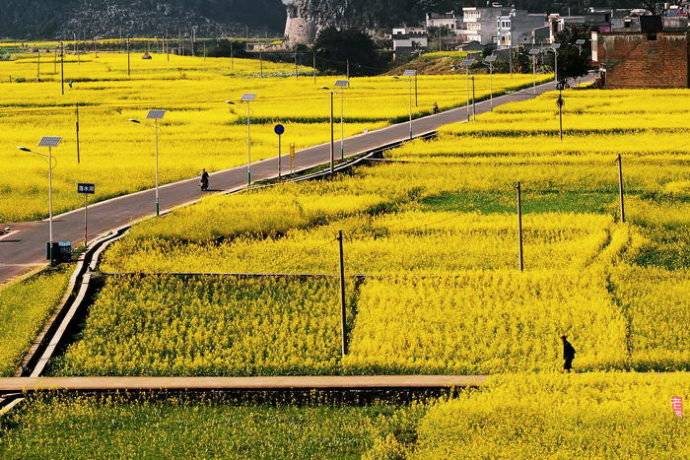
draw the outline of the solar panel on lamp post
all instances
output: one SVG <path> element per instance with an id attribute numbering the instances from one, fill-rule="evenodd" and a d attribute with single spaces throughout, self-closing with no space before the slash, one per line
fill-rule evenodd
<path id="1" fill-rule="evenodd" d="M 53 229 L 53 214 L 52 191 L 52 174 L 53 166 L 52 149 L 58 147 L 62 141 L 62 138 L 58 136 L 44 136 L 39 141 L 38 146 L 48 148 L 48 199 L 49 223 L 48 259 L 52 265 L 55 260 L 55 255 L 53 252 L 54 234 Z M 35 153 L 43 156 L 44 155 L 25 147 L 18 147 L 19 150 L 30 153 Z"/>
<path id="2" fill-rule="evenodd" d="M 491 55 L 487 57 L 486 57 L 484 61 L 489 66 L 490 74 L 490 110 L 493 111 L 493 82 L 492 84 L 493 68 L 494 62 L 496 61 L 497 57 L 496 55 Z"/>
<path id="3" fill-rule="evenodd" d="M 350 84 L 348 80 L 339 80 L 335 82 L 335 86 L 340 89 L 341 101 L 341 140 L 340 145 L 341 161 L 344 160 L 344 101 L 345 101 L 344 97 L 345 91 L 349 86 Z"/>
<path id="4" fill-rule="evenodd" d="M 252 161 L 251 154 L 251 124 L 250 120 L 251 114 L 250 106 L 251 102 L 256 101 L 256 94 L 250 93 L 246 93 L 241 98 L 241 102 L 245 103 L 247 107 L 246 121 L 247 131 L 247 154 L 248 158 L 247 169 L 247 187 L 251 186 L 251 165 Z"/>
<path id="5" fill-rule="evenodd" d="M 409 78 L 409 139 L 413 139 L 413 121 L 412 123 L 413 115 L 413 88 L 414 82 L 413 78 L 415 78 L 417 74 L 417 70 L 404 70 L 403 76 Z"/>
<path id="6" fill-rule="evenodd" d="M 155 109 L 149 111 L 146 117 L 146 119 L 154 121 L 155 138 L 155 208 L 156 216 L 160 216 L 160 199 L 159 176 L 159 146 L 160 130 L 159 121 L 165 117 L 166 110 Z M 137 124 L 141 124 L 141 121 L 134 119 L 129 119 L 130 122 Z"/>

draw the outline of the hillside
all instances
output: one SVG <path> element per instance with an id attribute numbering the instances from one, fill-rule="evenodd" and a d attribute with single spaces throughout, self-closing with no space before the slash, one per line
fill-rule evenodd
<path id="1" fill-rule="evenodd" d="M 0 0 L 0 37 L 25 38 L 68 38 L 77 32 L 81 37 L 133 35 L 163 35 L 174 36 L 191 33 L 192 28 L 196 26 L 198 35 L 218 35 L 224 33 L 244 33 L 247 27 L 255 33 L 281 34 L 284 28 L 285 12 L 280 0 Z"/>

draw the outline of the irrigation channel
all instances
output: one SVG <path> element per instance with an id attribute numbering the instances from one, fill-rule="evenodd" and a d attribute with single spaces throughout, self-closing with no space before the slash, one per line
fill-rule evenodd
<path id="1" fill-rule="evenodd" d="M 357 403 L 390 398 L 400 401 L 410 400 L 422 396 L 452 395 L 464 389 L 481 387 L 486 381 L 486 376 L 432 375 L 313 376 L 239 377 L 45 377 L 44 373 L 52 359 L 62 353 L 77 334 L 87 315 L 89 307 L 108 276 L 140 276 L 136 274 L 101 273 L 98 268 L 100 257 L 109 246 L 124 236 L 132 225 L 126 225 L 98 237 L 79 258 L 61 303 L 26 354 L 14 377 L 0 379 L 0 414 L 10 411 L 27 397 L 37 393 L 57 393 L 69 395 L 124 393 L 134 396 L 140 393 L 164 397 L 171 394 L 199 394 L 220 393 L 235 398 L 266 401 L 281 400 L 287 392 L 295 401 L 312 399 L 317 394 L 329 399 Z M 359 165 L 377 163 L 385 151 L 397 147 L 405 141 L 401 141 L 351 158 L 334 169 L 335 174 L 346 172 Z M 180 277 L 215 276 L 243 278 L 252 277 L 300 277 L 304 278 L 334 276 L 318 274 L 288 275 L 276 274 L 216 274 L 180 273 L 171 275 Z M 287 179 L 291 181 L 322 180 L 331 176 L 331 169 L 327 166 L 317 170 L 309 170 Z M 273 179 L 245 189 L 227 191 L 227 195 L 270 186 L 277 181 Z M 427 139 L 435 137 L 436 132 L 428 132 L 416 137 Z M 364 281 L 364 275 L 355 275 L 356 287 Z M 343 344 L 347 341 L 347 331 L 343 330 Z"/>

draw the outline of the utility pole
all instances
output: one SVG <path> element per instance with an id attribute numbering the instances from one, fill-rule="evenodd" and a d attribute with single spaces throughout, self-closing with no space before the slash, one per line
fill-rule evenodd
<path id="1" fill-rule="evenodd" d="M 338 235 L 339 249 L 340 284 L 341 323 L 341 351 L 343 358 L 348 352 L 347 325 L 346 289 L 344 259 L 343 239 L 344 239 L 342 230 L 340 230 Z"/>
<path id="2" fill-rule="evenodd" d="M 557 105 L 559 109 L 559 129 L 561 143 L 563 140 L 563 111 L 564 101 L 562 93 L 564 84 L 559 82 L 557 85 L 559 91 L 559 95 L 557 101 Z"/>
<path id="3" fill-rule="evenodd" d="M 127 72 L 129 78 L 131 75 L 131 60 L 130 45 L 130 41 L 128 37 L 126 40 L 127 60 Z"/>
<path id="4" fill-rule="evenodd" d="M 80 164 L 80 118 L 79 103 L 77 102 L 75 107 L 76 115 L 76 122 L 75 126 L 76 130 L 76 143 L 77 163 Z"/>
<path id="5" fill-rule="evenodd" d="M 64 55 L 65 53 L 64 48 L 64 44 L 62 41 L 60 45 L 61 49 L 61 93 L 64 97 L 65 91 L 65 87 L 64 68 Z"/>
<path id="6" fill-rule="evenodd" d="M 519 251 L 519 268 L 522 273 L 525 269 L 524 258 L 523 228 L 522 205 L 522 199 L 521 194 L 522 192 L 521 183 L 517 182 L 516 187 L 517 210 L 518 220 L 518 229 Z"/>
<path id="7" fill-rule="evenodd" d="M 37 82 L 40 82 L 41 80 L 41 56 L 40 49 L 38 49 L 37 54 Z"/>
<path id="8" fill-rule="evenodd" d="M 294 62 L 295 74 L 295 78 L 297 79 L 299 78 L 298 67 L 298 54 L 296 51 L 294 54 Z"/>
<path id="9" fill-rule="evenodd" d="M 260 50 L 259 54 L 260 56 L 260 77 L 262 78 L 264 77 L 263 68 L 263 50 Z"/>
<path id="10" fill-rule="evenodd" d="M 618 154 L 617 161 L 618 165 L 619 181 L 619 187 L 620 209 L 620 214 L 621 222 L 624 223 L 626 222 L 625 206 L 624 193 L 624 188 L 623 167 L 623 163 L 621 154 Z"/>
<path id="11" fill-rule="evenodd" d="M 234 44 L 231 36 L 230 43 L 231 62 L 231 71 L 234 71 Z"/>
<path id="12" fill-rule="evenodd" d="M 346 62 L 347 66 L 347 70 L 346 77 L 347 75 L 347 80 L 350 80 L 350 62 L 349 57 Z"/>
<path id="13" fill-rule="evenodd" d="M 316 83 L 317 76 L 316 65 L 316 53 L 314 49 L 312 52 L 312 59 L 313 75 L 313 79 L 315 85 Z"/>
<path id="14" fill-rule="evenodd" d="M 415 84 L 415 107 L 418 107 L 418 73 L 415 73 L 414 86 Z"/>

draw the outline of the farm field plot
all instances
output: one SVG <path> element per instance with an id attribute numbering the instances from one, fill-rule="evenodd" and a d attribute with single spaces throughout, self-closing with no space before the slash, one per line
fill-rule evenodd
<path id="1" fill-rule="evenodd" d="M 197 58 L 154 54 L 150 62 L 134 56 L 131 76 L 127 75 L 126 55 L 111 53 L 81 55 L 81 63 L 71 55 L 66 65 L 66 94 L 61 97 L 59 79 L 52 61 L 44 62 L 41 82 L 37 82 L 37 55 L 21 55 L 15 60 L 0 63 L 0 122 L 8 147 L 0 150 L 0 196 L 13 198 L 0 200 L 0 222 L 35 219 L 47 213 L 44 197 L 47 192 L 46 160 L 17 150 L 13 146 L 33 147 L 42 135 L 62 135 L 65 141 L 55 152 L 55 209 L 64 211 L 83 205 L 74 190 L 74 183 L 87 181 L 99 183 L 97 200 L 152 187 L 154 179 L 153 128 L 129 123 L 128 119 L 142 119 L 150 108 L 162 108 L 168 111 L 161 127 L 160 175 L 163 183 L 195 176 L 204 168 L 210 171 L 220 170 L 246 163 L 246 108 L 238 101 L 243 93 L 256 93 L 258 98 L 251 108 L 253 127 L 253 162 L 277 155 L 277 143 L 272 127 L 277 121 L 286 125 L 285 148 L 293 143 L 297 150 L 329 140 L 329 92 L 337 77 L 291 76 L 293 65 L 264 63 L 264 79 L 259 76 L 261 64 L 254 60 Z M 383 127 L 408 115 L 408 81 L 387 77 L 353 78 L 344 103 L 345 136 Z M 435 103 L 442 109 L 464 104 L 466 100 L 466 80 L 456 76 L 420 77 L 420 99 L 415 115 L 430 114 Z M 492 83 L 496 92 L 519 88 L 532 82 L 532 76 L 495 75 Z M 80 158 L 76 161 L 76 103 L 80 103 Z M 485 97 L 489 91 L 488 77 L 477 77 L 478 97 Z M 310 69 L 301 67 L 300 72 L 310 74 Z M 342 111 L 337 98 L 337 116 Z"/>
<path id="2" fill-rule="evenodd" d="M 123 256 L 114 255 L 108 267 L 120 271 L 145 272 L 285 273 L 293 274 L 308 273 L 322 274 L 335 273 L 338 261 L 337 245 L 334 239 L 340 229 L 346 233 L 347 263 L 349 272 L 369 275 L 408 272 L 438 273 L 470 269 L 491 269 L 512 267 L 516 264 L 514 218 L 508 214 L 484 215 L 473 213 L 426 212 L 411 211 L 376 217 L 355 217 L 312 229 L 291 231 L 284 237 L 266 239 L 238 238 L 219 244 L 182 244 L 171 242 L 164 244 L 138 241 L 118 249 Z M 584 267 L 598 255 L 613 237 L 612 218 L 597 215 L 535 214 L 529 220 L 529 228 L 525 234 L 525 251 L 530 255 L 531 267 L 537 269 L 573 267 Z"/>
<path id="3" fill-rule="evenodd" d="M 566 334 L 578 344 L 578 369 L 606 369 L 623 368 L 626 360 L 626 324 L 622 315 L 608 297 L 603 276 L 596 272 L 557 271 L 522 274 L 500 270 L 480 272 L 467 272 L 456 276 L 416 278 L 412 276 L 365 282 L 359 298 L 350 354 L 344 358 L 344 366 L 351 372 L 415 373 L 476 375 L 520 371 L 556 371 L 560 364 L 559 336 Z"/>
<path id="4" fill-rule="evenodd" d="M 38 333 L 62 297 L 67 285 L 69 274 L 67 268 L 61 268 L 47 273 L 43 273 L 8 285 L 0 286 L 0 341 L 4 344 L 0 348 L 0 376 L 13 376 L 21 362 L 22 356 L 29 348 L 34 338 Z"/>
<path id="5" fill-rule="evenodd" d="M 372 433 L 379 424 L 391 418 L 396 410 L 394 406 L 377 405 L 366 407 L 324 406 L 291 406 L 287 403 L 277 406 L 237 405 L 214 401 L 154 400 L 134 401 L 115 398 L 61 398 L 32 400 L 22 410 L 0 418 L 0 457 L 8 459 L 30 458 L 75 459 L 114 458 L 176 458 L 199 459 L 217 458 L 240 459 L 359 459 L 372 445 Z"/>
<path id="6" fill-rule="evenodd" d="M 153 276 L 149 277 L 120 277 L 109 280 L 91 309 L 83 335 L 58 361 L 56 373 L 71 375 L 261 375 L 330 374 L 337 369 L 339 362 L 339 328 L 340 312 L 337 279 L 292 280 L 283 278 L 257 279 Z"/>
<path id="7" fill-rule="evenodd" d="M 680 396 L 687 400 L 690 377 L 685 373 L 669 375 L 645 374 L 594 374 L 573 376 L 553 375 L 508 375 L 496 378 L 488 389 L 450 401 L 440 402 L 430 408 L 417 427 L 417 440 L 404 447 L 394 439 L 378 438 L 375 449 L 382 459 L 387 454 L 405 452 L 405 459 L 456 458 L 478 459 L 483 458 L 517 459 L 552 458 L 686 458 L 690 453 L 684 440 L 690 432 L 688 419 L 676 417 L 670 408 L 672 396 Z"/>

